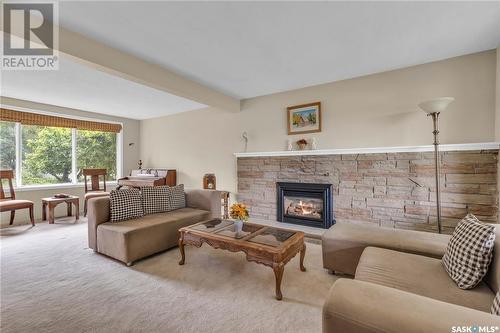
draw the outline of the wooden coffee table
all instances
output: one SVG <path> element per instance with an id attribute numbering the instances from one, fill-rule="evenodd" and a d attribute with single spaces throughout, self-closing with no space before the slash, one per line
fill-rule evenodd
<path id="1" fill-rule="evenodd" d="M 47 220 L 47 207 L 48 209 L 48 224 L 54 224 L 54 208 L 61 203 L 66 203 L 67 207 L 67 215 L 72 217 L 72 204 L 75 205 L 75 219 L 79 221 L 79 197 L 70 195 L 69 197 L 65 198 L 53 198 L 55 197 L 42 198 L 42 220 Z"/>
<path id="2" fill-rule="evenodd" d="M 306 248 L 304 241 L 304 233 L 277 228 L 269 227 L 251 223 L 245 222 L 242 231 L 237 234 L 233 221 L 220 219 L 213 219 L 205 221 L 186 227 L 180 229 L 179 247 L 181 255 L 181 259 L 178 265 L 184 265 L 185 261 L 185 245 L 193 245 L 199 248 L 205 242 L 214 248 L 227 250 L 233 252 L 244 251 L 247 260 L 261 264 L 273 268 L 276 284 L 276 300 L 282 300 L 281 283 L 285 264 L 293 258 L 296 254 L 300 252 L 300 271 L 306 270 L 303 264 Z"/>

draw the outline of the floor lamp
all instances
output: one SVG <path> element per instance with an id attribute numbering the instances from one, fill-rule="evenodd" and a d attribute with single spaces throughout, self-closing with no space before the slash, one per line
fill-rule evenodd
<path id="1" fill-rule="evenodd" d="M 436 185 L 436 198 L 437 216 L 437 220 L 438 232 L 442 233 L 441 213 L 440 186 L 440 166 L 439 143 L 439 133 L 438 118 L 441 112 L 443 112 L 454 99 L 453 97 L 442 97 L 420 103 L 418 106 L 429 116 L 432 117 L 433 122 L 434 148 L 435 171 Z"/>

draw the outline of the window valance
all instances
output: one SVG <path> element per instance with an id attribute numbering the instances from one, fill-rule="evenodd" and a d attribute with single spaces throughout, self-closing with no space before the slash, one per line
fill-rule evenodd
<path id="1" fill-rule="evenodd" d="M 32 125 L 49 126 L 56 127 L 75 128 L 83 130 L 101 131 L 119 133 L 123 127 L 119 124 L 107 123 L 73 119 L 63 117 L 24 112 L 1 108 L 0 117 L 0 121 L 20 122 L 21 124 Z"/>

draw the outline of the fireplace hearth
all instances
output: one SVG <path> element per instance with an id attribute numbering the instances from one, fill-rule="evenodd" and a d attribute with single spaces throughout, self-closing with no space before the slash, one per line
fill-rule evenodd
<path id="1" fill-rule="evenodd" d="M 332 184 L 326 184 L 300 183 L 284 182 L 276 182 L 277 192 L 277 220 L 281 222 L 291 223 L 328 229 L 335 222 L 333 215 Z"/>

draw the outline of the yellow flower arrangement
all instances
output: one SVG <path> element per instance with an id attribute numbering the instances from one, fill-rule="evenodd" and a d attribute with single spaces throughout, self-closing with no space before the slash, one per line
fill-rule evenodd
<path id="1" fill-rule="evenodd" d="M 240 220 L 244 221 L 248 221 L 249 215 L 246 205 L 240 203 L 236 203 L 230 206 L 230 214 L 231 218 Z"/>

